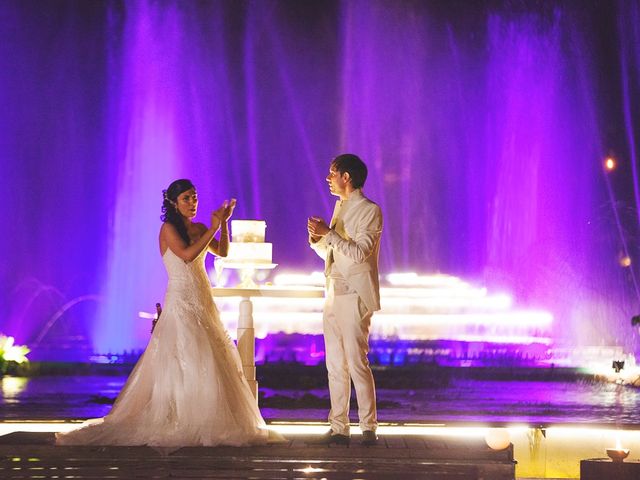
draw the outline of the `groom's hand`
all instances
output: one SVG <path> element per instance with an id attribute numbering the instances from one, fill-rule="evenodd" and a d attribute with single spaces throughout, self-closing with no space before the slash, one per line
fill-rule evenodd
<path id="1" fill-rule="evenodd" d="M 314 241 L 318 240 L 325 235 L 330 231 L 330 229 L 324 220 L 320 217 L 309 217 L 308 222 L 308 230 L 309 234 Z"/>

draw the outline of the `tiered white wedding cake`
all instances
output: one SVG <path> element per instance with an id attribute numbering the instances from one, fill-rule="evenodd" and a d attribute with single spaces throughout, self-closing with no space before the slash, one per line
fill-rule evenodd
<path id="1" fill-rule="evenodd" d="M 257 268 L 272 264 L 272 244 L 265 242 L 265 238 L 266 222 L 259 220 L 231 220 L 231 241 L 229 245 L 228 255 L 225 259 L 225 264 L 236 264 L 239 266 L 245 265 L 249 268 Z"/>

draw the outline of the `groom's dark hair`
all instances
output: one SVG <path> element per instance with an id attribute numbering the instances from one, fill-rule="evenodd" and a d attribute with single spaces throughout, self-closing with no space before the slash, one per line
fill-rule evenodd
<path id="1" fill-rule="evenodd" d="M 332 162 L 331 166 L 342 175 L 345 172 L 349 173 L 352 183 L 353 189 L 358 189 L 364 187 L 368 172 L 366 165 L 357 155 L 348 153 L 337 156 Z"/>

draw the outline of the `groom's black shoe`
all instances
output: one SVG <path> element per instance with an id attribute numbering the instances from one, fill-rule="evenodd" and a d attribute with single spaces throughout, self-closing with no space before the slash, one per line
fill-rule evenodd
<path id="1" fill-rule="evenodd" d="M 329 445 L 333 444 L 340 445 L 350 445 L 350 437 L 347 435 L 337 434 L 332 431 L 334 430 L 329 430 L 318 439 L 313 441 L 307 442 L 311 444 L 324 445 Z"/>
<path id="2" fill-rule="evenodd" d="M 361 444 L 365 446 L 372 446 L 376 445 L 378 441 L 378 437 L 375 431 L 374 431 L 368 430 L 370 431 L 363 431 L 362 433 L 362 437 Z"/>

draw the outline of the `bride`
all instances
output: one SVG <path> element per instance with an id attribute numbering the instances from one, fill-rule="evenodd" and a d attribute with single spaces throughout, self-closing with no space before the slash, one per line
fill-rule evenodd
<path id="1" fill-rule="evenodd" d="M 235 345 L 222 324 L 210 290 L 210 283 L 203 263 L 207 251 L 226 257 L 229 241 L 227 222 L 235 209 L 236 200 L 226 201 L 211 215 L 211 227 L 192 222 L 197 212 L 198 200 L 195 188 L 189 180 L 181 179 L 173 182 L 164 193 L 162 224 L 159 237 L 160 252 L 168 274 L 169 280 L 162 313 L 145 351 L 132 372 L 109 414 L 101 419 L 88 421 L 78 429 L 56 435 L 57 445 L 143 445 L 166 447 L 229 445 L 238 446 L 266 443 L 270 436 L 275 440 L 283 440 L 267 429 L 242 371 L 240 359 Z M 220 240 L 213 238 L 220 229 Z"/>

